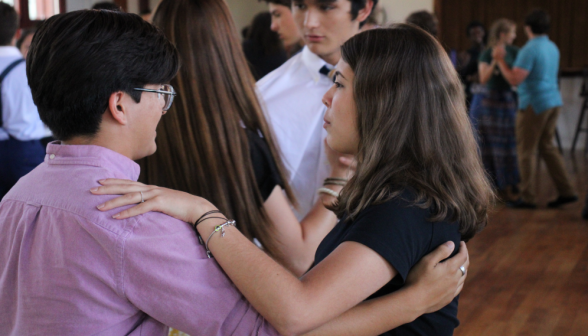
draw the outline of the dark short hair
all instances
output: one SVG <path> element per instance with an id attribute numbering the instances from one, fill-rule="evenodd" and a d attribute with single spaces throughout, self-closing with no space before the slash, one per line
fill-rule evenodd
<path id="1" fill-rule="evenodd" d="M 436 37 L 438 32 L 438 21 L 435 15 L 427 11 L 420 11 L 414 12 L 407 17 L 406 22 L 417 26 Z"/>
<path id="2" fill-rule="evenodd" d="M 92 7 L 92 9 L 97 10 L 105 10 L 118 11 L 122 11 L 122 8 L 118 5 L 112 2 L 106 1 L 102 2 L 95 3 Z"/>
<path id="3" fill-rule="evenodd" d="M 550 25 L 550 17 L 548 13 L 543 10 L 539 9 L 535 9 L 528 14 L 525 18 L 525 25 L 530 27 L 533 34 L 541 35 L 545 34 L 549 31 Z"/>
<path id="4" fill-rule="evenodd" d="M 292 2 L 292 0 L 259 0 L 261 3 L 261 1 L 265 2 L 269 4 L 270 3 L 274 4 L 281 5 L 291 8 Z"/>
<path id="5" fill-rule="evenodd" d="M 6 3 L 0 2 L 0 46 L 5 46 L 10 44 L 15 35 L 18 28 L 18 16 L 14 8 Z"/>
<path id="6" fill-rule="evenodd" d="M 349 0 L 351 3 L 351 12 L 352 20 L 356 19 L 360 10 L 365 8 L 367 4 L 367 0 Z M 372 0 L 373 4 L 372 11 L 376 8 L 378 1 L 379 0 Z M 365 21 L 364 21 L 360 23 L 361 27 Z"/>
<path id="7" fill-rule="evenodd" d="M 108 100 L 112 93 L 122 91 L 130 95 L 136 102 L 140 102 L 141 93 L 132 89 L 150 84 L 161 84 L 169 82 L 177 73 L 179 66 L 178 52 L 158 28 L 146 22 L 137 15 L 111 11 L 83 10 L 53 16 L 42 24 L 33 38 L 27 60 L 26 69 L 29 84 L 42 121 L 49 127 L 57 139 L 68 140 L 75 136 L 93 136 L 98 132 L 103 114 L 108 109 Z"/>
<path id="8" fill-rule="evenodd" d="M 466 30 L 466 35 L 469 36 L 470 34 L 471 29 L 479 27 L 483 29 L 486 33 L 486 29 L 485 27 L 481 22 L 477 20 L 473 20 L 467 25 Z"/>
<path id="9" fill-rule="evenodd" d="M 355 20 L 357 18 L 359 11 L 365 7 L 367 3 L 367 0 L 349 0 L 351 3 L 351 10 L 352 20 Z M 291 8 L 292 4 L 292 0 L 258 0 L 260 1 L 264 1 L 267 3 L 272 3 L 286 6 Z M 377 6 L 378 0 L 372 0 L 373 4 L 372 11 Z M 321 0 L 324 2 L 331 2 L 334 0 Z M 365 21 L 360 24 L 363 25 Z"/>
<path id="10" fill-rule="evenodd" d="M 19 49 L 20 49 L 26 38 L 30 35 L 34 34 L 36 30 L 37 29 L 33 28 L 31 29 L 26 29 L 22 30 L 22 32 L 16 43 L 16 47 Z"/>

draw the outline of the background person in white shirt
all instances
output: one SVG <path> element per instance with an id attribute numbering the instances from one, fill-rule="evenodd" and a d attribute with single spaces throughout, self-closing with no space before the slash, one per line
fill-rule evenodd
<path id="1" fill-rule="evenodd" d="M 373 7 L 377 4 L 377 0 L 293 0 L 292 5 L 292 14 L 306 45 L 301 52 L 258 82 L 258 88 L 266 109 L 267 115 L 283 155 L 284 163 L 290 174 L 290 182 L 300 206 L 294 211 L 299 219 L 303 218 L 317 201 L 317 191 L 323 184 L 323 180 L 329 176 L 330 169 L 325 154 L 323 142 L 327 134 L 323 127 L 323 117 L 326 109 L 322 102 L 322 97 L 333 84 L 329 72 L 339 60 L 341 56 L 340 45 L 358 33 L 362 22 L 369 16 Z"/>
<path id="2" fill-rule="evenodd" d="M 40 140 L 45 137 L 50 136 L 50 133 L 41 121 L 28 84 L 24 59 L 19 49 L 15 47 L 16 39 L 16 32 L 18 28 L 18 16 L 13 7 L 0 1 L 0 73 L 5 75 L 1 82 L 0 111 L 0 200 L 16 182 L 43 161 L 45 154 L 45 149 Z"/>

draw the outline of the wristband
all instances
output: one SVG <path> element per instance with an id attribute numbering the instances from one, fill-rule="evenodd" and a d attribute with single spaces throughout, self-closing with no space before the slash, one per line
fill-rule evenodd
<path id="1" fill-rule="evenodd" d="M 340 194 L 339 193 L 328 188 L 323 187 L 318 189 L 318 193 L 321 194 L 321 193 L 325 194 L 338 198 Z"/>

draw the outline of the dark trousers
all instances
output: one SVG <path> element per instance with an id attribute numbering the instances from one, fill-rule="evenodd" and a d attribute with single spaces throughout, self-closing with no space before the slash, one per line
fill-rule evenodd
<path id="1" fill-rule="evenodd" d="M 21 141 L 15 139 L 11 137 L 7 140 L 0 141 L 0 201 L 21 177 L 27 174 L 37 166 L 44 161 L 45 149 L 39 140 Z"/>

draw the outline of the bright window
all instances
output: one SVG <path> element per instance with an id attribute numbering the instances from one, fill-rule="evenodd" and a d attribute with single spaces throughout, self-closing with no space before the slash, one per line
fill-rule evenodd
<path id="1" fill-rule="evenodd" d="M 0 2 L 3 2 L 8 4 L 12 6 L 18 11 L 19 11 L 19 0 L 0 0 Z"/>
<path id="2" fill-rule="evenodd" d="M 60 5 L 59 0 L 28 0 L 29 19 L 32 21 L 44 20 L 56 14 L 60 14 Z"/>

